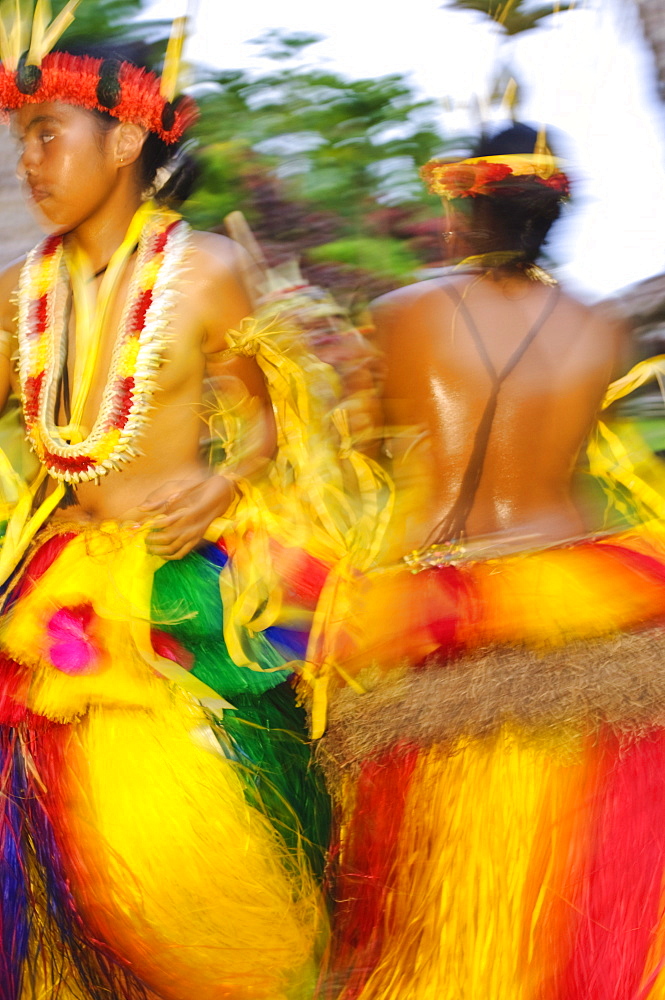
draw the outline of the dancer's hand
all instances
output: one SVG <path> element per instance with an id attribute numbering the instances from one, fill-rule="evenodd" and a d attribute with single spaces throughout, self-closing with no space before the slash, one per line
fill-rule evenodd
<path id="1" fill-rule="evenodd" d="M 151 526 L 145 542 L 149 552 L 166 560 L 180 560 L 202 541 L 211 523 L 226 512 L 234 496 L 234 482 L 220 475 L 215 475 L 198 483 L 172 493 L 153 502 L 145 501 L 139 509 Z"/>

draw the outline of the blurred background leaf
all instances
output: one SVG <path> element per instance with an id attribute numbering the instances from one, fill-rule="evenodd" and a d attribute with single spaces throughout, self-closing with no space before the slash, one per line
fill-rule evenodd
<path id="1" fill-rule="evenodd" d="M 396 74 L 372 79 L 350 79 L 332 69 L 308 63 L 311 48 L 320 40 L 317 36 L 271 31 L 255 41 L 265 60 L 265 69 L 255 72 L 240 69 L 208 74 L 200 80 L 199 99 L 202 115 L 195 132 L 201 145 L 202 186 L 187 208 L 188 218 L 199 227 L 218 228 L 230 208 L 241 208 L 274 263 L 297 255 L 310 279 L 324 271 L 335 292 L 351 302 L 365 286 L 373 294 L 411 279 L 417 267 L 440 258 L 438 201 L 426 195 L 418 177 L 418 165 L 446 149 L 439 104 L 417 94 L 408 77 Z"/>
<path id="2" fill-rule="evenodd" d="M 138 40 L 144 41 L 148 44 L 150 63 L 158 64 L 163 56 L 170 29 L 170 22 L 165 20 L 137 20 L 138 15 L 148 11 L 151 5 L 150 0 L 84 0 L 77 8 L 74 22 L 68 29 L 63 39 L 62 48 L 69 44 L 73 47 L 91 43 L 126 42 Z M 52 0 L 54 15 L 64 7 L 67 0 Z"/>

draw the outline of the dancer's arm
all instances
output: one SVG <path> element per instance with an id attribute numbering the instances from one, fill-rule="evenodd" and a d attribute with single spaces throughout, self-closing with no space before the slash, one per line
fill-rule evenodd
<path id="1" fill-rule="evenodd" d="M 192 266 L 194 286 L 189 294 L 195 296 L 203 327 L 202 349 L 206 363 L 206 375 L 214 377 L 227 376 L 241 381 L 254 404 L 254 426 L 250 444 L 239 451 L 240 459 L 227 475 L 213 475 L 156 503 L 144 503 L 141 508 L 156 527 L 147 540 L 150 551 L 166 559 L 180 559 L 200 543 L 211 523 L 226 512 L 235 495 L 235 480 L 255 474 L 272 455 L 275 448 L 275 429 L 272 407 L 263 376 L 255 360 L 250 357 L 227 357 L 226 331 L 238 327 L 251 310 L 240 272 L 240 249 L 229 240 L 209 234 L 196 234 L 196 249 Z"/>
<path id="2" fill-rule="evenodd" d="M 19 276 L 23 261 L 21 260 L 11 265 L 0 274 L 0 414 L 4 409 L 11 392 L 16 389 L 14 370 L 11 362 L 16 346 L 16 292 Z"/>

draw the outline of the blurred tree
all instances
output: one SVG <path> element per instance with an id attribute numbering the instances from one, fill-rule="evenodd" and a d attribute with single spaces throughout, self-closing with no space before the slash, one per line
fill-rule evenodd
<path id="1" fill-rule="evenodd" d="M 577 4 L 577 0 L 566 2 L 555 0 L 551 3 L 534 5 L 532 0 L 449 0 L 441 6 L 446 9 L 477 12 L 497 27 L 504 43 L 512 41 L 518 36 L 538 28 L 545 19 L 561 12 L 574 9 Z M 512 115 L 519 106 L 522 89 L 508 56 L 498 62 L 491 82 L 489 100 L 491 105 L 497 106 L 503 103 L 508 113 Z"/>
<path id="2" fill-rule="evenodd" d="M 662 0 L 633 0 L 643 27 L 644 36 L 654 55 L 661 99 L 665 99 L 665 7 Z"/>
<path id="3" fill-rule="evenodd" d="M 73 46 L 78 46 L 84 43 L 142 39 L 147 39 L 157 58 L 161 55 L 170 27 L 170 22 L 161 20 L 143 20 L 137 22 L 137 16 L 150 6 L 151 0 L 89 0 L 80 4 L 76 11 L 74 22 L 68 29 L 64 36 L 60 47 L 66 48 L 67 43 Z M 64 7 L 66 0 L 52 0 L 53 10 L 55 14 Z"/>
<path id="4" fill-rule="evenodd" d="M 640 354 L 644 356 L 665 352 L 665 273 L 636 284 L 621 295 L 620 302 L 621 308 L 634 324 L 635 336 Z M 631 6 L 637 11 L 646 43 L 651 48 L 654 58 L 658 89 L 661 99 L 665 101 L 665 6 L 661 0 L 632 0 Z M 659 393 L 646 393 L 637 407 L 637 412 L 651 418 L 657 413 L 656 429 L 662 440 L 663 431 L 662 400 Z M 661 457 L 665 458 L 661 442 L 658 446 Z"/>
<path id="5" fill-rule="evenodd" d="M 245 212 L 260 239 L 277 253 L 317 251 L 308 255 L 312 265 L 335 264 L 348 275 L 355 263 L 361 271 L 383 276 L 389 284 L 409 279 L 419 259 L 406 245 L 411 237 L 401 217 L 399 231 L 393 231 L 383 215 L 381 236 L 384 242 L 380 253 L 368 250 L 368 238 L 378 234 L 374 222 L 381 207 L 402 206 L 416 223 L 431 215 L 431 205 L 418 179 L 417 167 L 446 146 L 439 127 L 440 109 L 434 101 L 419 98 L 407 76 L 390 75 L 374 79 L 350 80 L 333 70 L 308 65 L 309 48 L 320 40 L 317 36 L 272 31 L 256 41 L 270 62 L 265 71 L 255 74 L 239 69 L 208 76 L 200 99 L 202 115 L 197 134 L 203 148 L 203 185 L 188 211 L 196 225 L 218 226 L 232 201 Z M 419 253 L 428 236 L 419 231 Z"/>
<path id="6" fill-rule="evenodd" d="M 494 21 L 506 36 L 513 36 L 537 28 L 544 19 L 565 10 L 570 10 L 578 5 L 575 0 L 568 2 L 556 2 L 534 6 L 530 0 L 449 0 L 444 6 L 451 9 L 455 9 L 479 12 Z"/>

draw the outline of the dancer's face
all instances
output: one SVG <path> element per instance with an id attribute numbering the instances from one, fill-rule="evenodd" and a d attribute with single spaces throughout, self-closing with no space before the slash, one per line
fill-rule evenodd
<path id="1" fill-rule="evenodd" d="M 118 132 L 121 125 L 113 125 L 106 131 L 93 113 L 59 102 L 27 105 L 12 115 L 12 131 L 18 143 L 20 152 L 17 173 L 23 184 L 29 202 L 43 228 L 50 232 L 65 233 L 74 230 L 103 207 L 117 182 L 121 163 L 118 153 Z"/>

